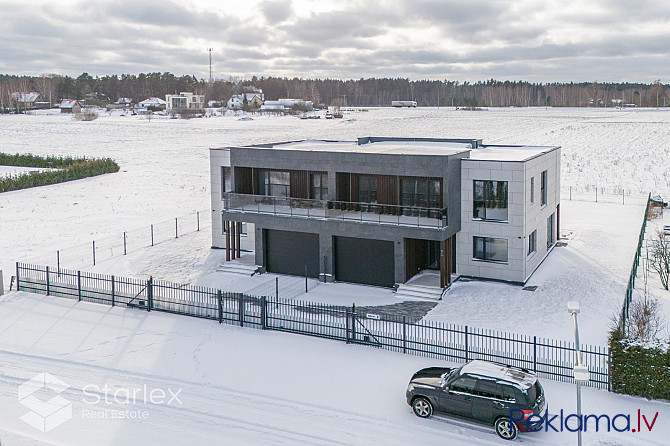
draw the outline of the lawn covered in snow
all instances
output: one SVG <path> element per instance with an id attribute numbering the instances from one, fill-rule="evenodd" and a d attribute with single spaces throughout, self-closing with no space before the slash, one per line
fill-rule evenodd
<path id="1" fill-rule="evenodd" d="M 342 445 L 476 444 L 491 445 L 503 443 L 490 427 L 440 416 L 427 420 L 417 418 L 405 401 L 405 388 L 412 374 L 420 368 L 448 363 L 321 339 L 236 327 L 187 317 L 91 304 L 23 293 L 13 293 L 0 298 L 0 438 L 5 445 L 97 445 L 140 444 L 144 445 L 187 444 L 211 445 L 230 444 L 275 445 L 279 444 Z M 585 445 L 663 445 L 670 434 L 670 405 L 586 388 L 582 390 L 584 414 L 629 414 L 635 428 L 638 408 L 651 419 L 660 412 L 651 433 L 586 432 Z M 17 401 L 17 386 L 41 372 L 48 372 L 70 386 L 60 395 L 72 403 L 72 418 L 44 434 L 18 419 L 29 410 Z M 551 414 L 575 411 L 575 385 L 542 380 Z M 563 431 L 522 434 L 516 443 L 536 445 L 575 445 L 575 434 Z M 167 397 L 156 401 L 139 395 L 134 401 L 126 396 L 146 387 L 148 392 L 162 390 Z M 172 393 L 179 395 L 169 405 Z M 53 397 L 51 390 L 42 397 Z"/>

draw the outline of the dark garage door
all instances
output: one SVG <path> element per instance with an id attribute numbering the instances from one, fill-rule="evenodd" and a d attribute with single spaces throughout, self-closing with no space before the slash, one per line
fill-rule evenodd
<path id="1" fill-rule="evenodd" d="M 264 238 L 266 267 L 267 271 L 282 274 L 297 275 L 304 276 L 306 265 L 308 276 L 318 278 L 319 274 L 319 241 L 318 234 L 273 230 L 265 230 Z"/>
<path id="2" fill-rule="evenodd" d="M 394 246 L 392 241 L 386 241 L 345 237 L 334 237 L 335 263 L 335 279 L 341 281 L 389 287 L 393 286 L 395 282 L 394 265 Z"/>

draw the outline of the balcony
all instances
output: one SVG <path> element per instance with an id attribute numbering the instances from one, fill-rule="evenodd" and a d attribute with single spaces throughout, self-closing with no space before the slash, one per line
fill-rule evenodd
<path id="1" fill-rule="evenodd" d="M 439 229 L 447 227 L 447 209 L 417 207 L 396 205 L 333 201 L 280 197 L 260 195 L 224 193 L 224 211 L 228 213 L 248 213 L 290 217 L 359 222 L 383 225 L 388 225 Z"/>

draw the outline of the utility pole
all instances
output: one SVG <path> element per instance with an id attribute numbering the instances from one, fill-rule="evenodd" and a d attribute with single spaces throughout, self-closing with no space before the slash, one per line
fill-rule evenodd
<path id="1" fill-rule="evenodd" d="M 208 48 L 209 58 L 209 77 L 210 83 L 211 83 L 213 79 L 212 74 L 212 48 Z"/>

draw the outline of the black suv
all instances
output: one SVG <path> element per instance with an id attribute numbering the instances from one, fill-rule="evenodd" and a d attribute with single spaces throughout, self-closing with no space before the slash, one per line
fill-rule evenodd
<path id="1" fill-rule="evenodd" d="M 542 422 L 546 414 L 547 406 L 543 390 L 535 374 L 524 369 L 480 360 L 474 360 L 460 367 L 454 368 L 435 367 L 423 369 L 414 374 L 408 386 L 406 393 L 407 402 L 417 416 L 424 418 L 430 417 L 435 412 L 441 412 L 494 425 L 497 434 L 503 439 L 512 440 L 517 436 L 518 431 L 536 431 L 542 428 Z"/>

